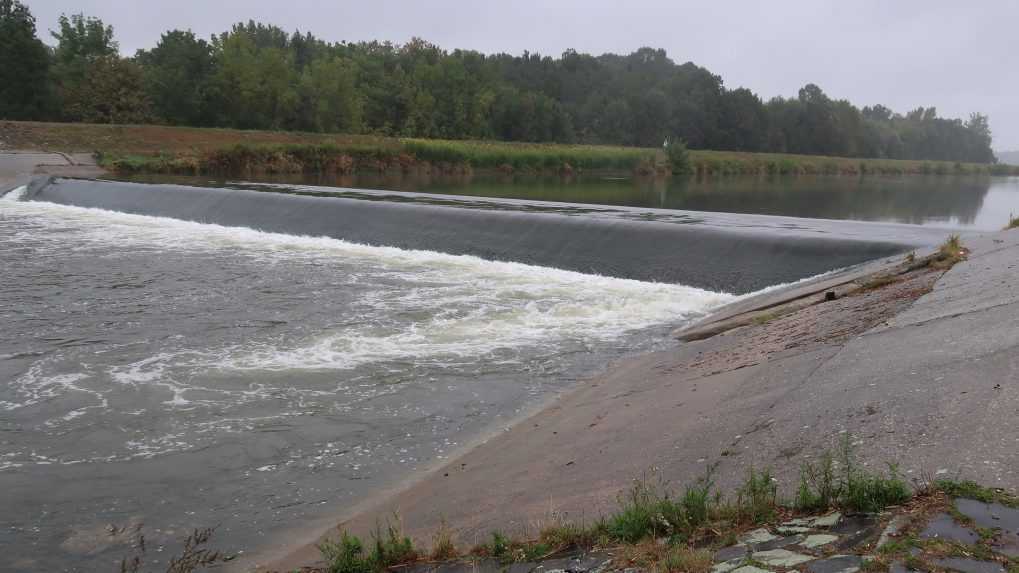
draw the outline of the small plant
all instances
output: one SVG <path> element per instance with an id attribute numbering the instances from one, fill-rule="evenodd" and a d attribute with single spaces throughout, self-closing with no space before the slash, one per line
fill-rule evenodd
<path id="1" fill-rule="evenodd" d="M 806 463 L 801 467 L 800 481 L 795 500 L 796 509 L 807 511 L 823 510 L 834 507 L 841 507 L 852 511 L 873 512 L 889 506 L 903 503 L 912 497 L 912 492 L 897 470 L 896 466 L 890 464 L 888 474 L 884 476 L 869 473 L 860 468 L 856 462 L 849 436 L 844 435 L 840 444 L 837 468 L 835 457 L 830 450 L 825 452 L 817 464 Z"/>
<path id="2" fill-rule="evenodd" d="M 411 562 L 418 558 L 418 554 L 410 538 L 403 535 L 400 528 L 392 522 L 387 524 L 385 535 L 379 525 L 373 535 L 375 541 L 371 550 L 367 550 L 361 539 L 344 531 L 339 542 L 326 541 L 319 545 L 319 549 L 328 565 L 329 573 L 373 573 L 394 565 Z"/>
<path id="3" fill-rule="evenodd" d="M 757 524 L 775 518 L 777 507 L 777 485 L 769 469 L 758 472 L 751 467 L 748 471 L 747 478 L 737 494 L 736 510 L 738 523 Z"/>
<path id="4" fill-rule="evenodd" d="M 1005 229 L 1007 230 L 1012 229 L 1019 228 L 1019 217 L 1015 216 L 1014 214 L 1010 213 L 1009 217 L 1009 221 Z"/>
<path id="5" fill-rule="evenodd" d="M 363 544 L 359 538 L 343 531 L 340 541 L 336 542 L 327 540 L 319 545 L 319 549 L 328 566 L 329 573 L 374 573 L 377 569 L 377 565 L 370 554 L 366 554 Z"/>
<path id="6" fill-rule="evenodd" d="M 942 244 L 934 255 L 931 262 L 931 266 L 938 269 L 948 269 L 966 258 L 967 253 L 966 249 L 962 246 L 959 234 L 953 234 Z"/>
<path id="7" fill-rule="evenodd" d="M 435 561 L 440 561 L 452 559 L 458 555 L 453 538 L 453 531 L 443 518 L 433 538 L 432 551 L 429 557 Z"/>

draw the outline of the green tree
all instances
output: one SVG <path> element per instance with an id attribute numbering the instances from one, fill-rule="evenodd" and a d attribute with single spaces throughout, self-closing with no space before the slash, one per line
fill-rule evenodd
<path id="1" fill-rule="evenodd" d="M 280 129 L 294 122 L 298 99 L 295 84 L 296 73 L 288 53 L 283 49 L 275 47 L 258 48 L 254 40 L 246 31 L 235 31 L 216 38 L 213 44 L 219 68 L 211 79 L 221 124 L 246 129 Z"/>
<path id="2" fill-rule="evenodd" d="M 48 78 L 49 56 L 46 48 L 36 35 L 35 20 L 27 7 L 15 0 L 0 0 L 0 118 L 13 119 L 42 119 L 47 110 L 49 87 Z"/>
<path id="3" fill-rule="evenodd" d="M 308 131 L 341 132 L 358 133 L 362 128 L 362 103 L 356 87 L 356 70 L 352 64 L 338 57 L 313 60 L 302 73 L 298 90 L 300 103 L 297 113 L 297 127 Z"/>
<path id="4" fill-rule="evenodd" d="M 65 99 L 66 113 L 77 121 L 96 123 L 147 123 L 153 120 L 150 102 L 144 88 L 142 68 L 133 61 L 112 56 L 105 56 L 87 62 L 84 79 L 67 94 Z"/>
<path id="5" fill-rule="evenodd" d="M 106 58 L 116 58 L 118 54 L 118 45 L 114 39 L 112 26 L 105 25 L 100 19 L 79 14 L 61 15 L 58 21 L 59 31 L 51 31 L 51 36 L 58 42 L 53 51 L 54 64 L 52 70 L 59 118 L 75 121 L 82 121 L 86 113 L 87 100 L 83 99 L 89 92 L 84 85 L 94 61 Z"/>
<path id="6" fill-rule="evenodd" d="M 185 125 L 201 125 L 210 123 L 213 119 L 209 105 L 209 82 L 215 67 L 211 46 L 204 40 L 198 38 L 190 31 L 173 30 L 162 35 L 157 45 L 151 50 L 140 50 L 135 59 L 144 69 L 145 88 L 152 103 L 154 113 L 161 119 L 172 124 Z"/>

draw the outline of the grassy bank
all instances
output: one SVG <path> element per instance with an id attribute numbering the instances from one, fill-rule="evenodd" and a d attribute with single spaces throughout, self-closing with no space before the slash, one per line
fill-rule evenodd
<path id="1" fill-rule="evenodd" d="M 749 470 L 741 486 L 728 497 L 715 489 L 711 467 L 703 478 L 682 488 L 668 487 L 656 476 L 640 478 L 621 499 L 616 512 L 590 523 L 574 522 L 556 514 L 547 517 L 530 536 L 520 537 L 493 531 L 485 541 L 469 547 L 458 547 L 453 533 L 445 524 L 435 531 L 430 546 L 419 546 L 402 532 L 397 515 L 384 528 L 379 526 L 368 543 L 344 531 L 339 539 L 319 545 L 329 573 L 377 573 L 413 563 L 461 560 L 476 563 L 485 560 L 502 564 L 533 562 L 579 550 L 610 549 L 619 570 L 634 566 L 644 571 L 706 573 L 712 568 L 715 551 L 733 545 L 748 531 L 762 526 L 809 521 L 808 517 L 830 515 L 831 510 L 849 514 L 875 514 L 894 507 L 920 525 L 922 517 L 949 510 L 951 497 L 964 497 L 1016 507 L 1019 500 L 1000 491 L 983 488 L 975 483 L 920 477 L 910 487 L 892 464 L 885 472 L 872 472 L 855 459 L 849 436 L 843 436 L 835 450 L 824 452 L 816 462 L 803 464 L 798 485 L 784 496 L 770 472 Z M 871 557 L 870 571 L 887 570 L 903 540 L 918 542 L 908 526 L 879 556 Z"/>
<path id="2" fill-rule="evenodd" d="M 405 139 L 370 136 L 151 126 L 0 122 L 0 142 L 7 148 L 96 152 L 103 167 L 120 172 L 191 174 L 328 173 L 393 170 L 461 173 L 482 170 L 510 173 L 568 173 L 596 171 L 642 174 L 665 174 L 671 170 L 664 153 L 657 149 L 631 147 Z M 968 174 L 1019 175 L 1019 166 L 974 164 L 953 162 L 874 159 L 696 150 L 689 153 L 689 171 L 699 176 L 732 175 L 855 175 L 870 174 L 899 175 L 920 174 L 949 175 Z"/>

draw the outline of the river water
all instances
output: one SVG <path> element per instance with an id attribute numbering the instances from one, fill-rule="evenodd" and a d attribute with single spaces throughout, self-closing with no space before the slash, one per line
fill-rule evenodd
<path id="1" fill-rule="evenodd" d="M 48 187 L 30 201 L 0 198 L 0 508 L 0 570 L 107 571 L 132 551 L 125 537 L 109 535 L 109 526 L 144 528 L 148 562 L 158 567 L 189 528 L 217 525 L 216 545 L 229 551 L 257 548 L 304 522 L 340 513 L 351 504 L 442 460 L 477 437 L 504 426 L 536 404 L 619 357 L 669 344 L 665 333 L 749 291 L 929 242 L 936 236 L 911 225 L 833 223 L 701 214 L 665 217 L 660 210 L 581 209 L 537 203 L 528 184 L 512 186 L 516 193 L 447 185 L 427 190 L 444 194 L 513 195 L 528 201 L 488 204 L 406 194 L 362 193 L 302 186 L 213 185 L 231 190 L 65 180 Z M 891 217 L 972 228 L 998 219 L 982 211 L 999 184 L 1012 199 L 1016 184 L 1008 179 L 975 189 L 961 186 L 939 211 L 925 203 L 908 216 L 897 199 Z M 754 270 L 727 256 L 703 257 L 730 242 L 786 262 Z M 640 253 L 683 268 L 668 281 L 634 280 Z M 617 237 L 632 250 L 604 245 L 605 267 L 591 267 L 582 248 L 597 236 Z M 643 234 L 692 240 L 687 248 L 651 249 L 635 239 Z M 557 199 L 587 198 L 577 188 L 563 185 Z M 528 242 L 537 233 L 556 246 L 546 252 Z M 641 207 L 633 200 L 612 202 L 592 191 L 601 203 Z M 414 226 L 415 217 L 433 222 L 430 228 Z M 369 208 L 350 221 L 338 217 Z M 815 251 L 843 253 L 818 259 Z"/>

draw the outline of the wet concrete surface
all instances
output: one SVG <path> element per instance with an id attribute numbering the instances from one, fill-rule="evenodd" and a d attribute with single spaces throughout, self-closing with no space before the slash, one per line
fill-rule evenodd
<path id="1" fill-rule="evenodd" d="M 971 256 L 936 281 L 931 292 L 903 306 L 861 332 L 842 326 L 846 313 L 856 316 L 872 305 L 857 308 L 817 305 L 812 309 L 841 308 L 845 312 L 810 317 L 817 329 L 833 323 L 836 342 L 805 336 L 737 369 L 699 369 L 691 365 L 716 352 L 722 364 L 727 352 L 746 352 L 745 340 L 771 328 L 785 332 L 783 322 L 753 326 L 619 363 L 602 376 L 583 384 L 539 414 L 497 436 L 422 483 L 391 498 L 375 500 L 341 522 L 356 531 L 398 506 L 411 532 L 426 532 L 443 516 L 469 538 L 481 531 L 522 529 L 551 508 L 579 519 L 607 513 L 630 481 L 653 467 L 673 483 L 690 483 L 715 462 L 718 488 L 731 491 L 751 467 L 772 467 L 780 483 L 793 484 L 801 464 L 836 444 L 841 434 L 848 433 L 864 466 L 879 471 L 894 462 L 907 479 L 927 473 L 1016 490 L 1019 484 L 1019 426 L 1009 423 L 1019 412 L 1019 293 L 1014 278 L 1019 275 L 1019 230 L 965 239 Z M 293 553 L 276 564 L 300 564 L 316 557 L 313 547 Z"/>

